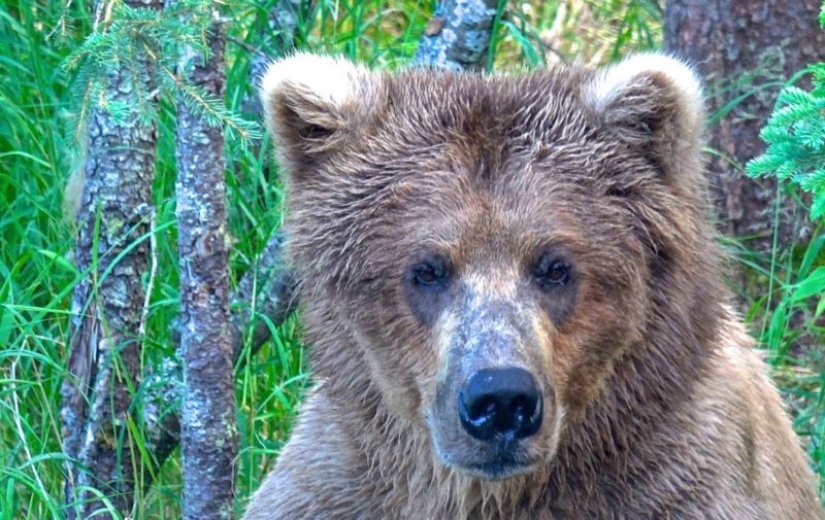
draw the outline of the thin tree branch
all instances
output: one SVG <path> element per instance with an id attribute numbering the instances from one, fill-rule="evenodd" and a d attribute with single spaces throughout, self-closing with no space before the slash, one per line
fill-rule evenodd
<path id="1" fill-rule="evenodd" d="M 278 326 L 291 315 L 298 303 L 295 295 L 296 281 L 293 271 L 283 267 L 281 254 L 284 237 L 278 232 L 269 241 L 240 282 L 236 292 L 232 295 L 233 347 L 233 361 L 238 364 L 245 345 L 244 337 L 249 337 L 250 356 L 254 355 L 271 336 L 272 327 Z M 168 359 L 147 377 L 143 388 L 146 401 L 144 409 L 145 441 L 155 462 L 154 470 L 146 474 L 147 478 L 151 478 L 180 444 L 181 428 L 179 414 L 182 391 L 182 371 L 179 359 Z M 291 51 L 300 20 L 311 8 L 310 0 L 283 0 L 274 6 L 267 18 L 266 34 L 261 37 L 266 42 L 262 51 L 256 50 L 250 72 L 251 84 L 256 85 L 267 64 L 276 56 Z M 244 110 L 254 112 L 259 118 L 263 110 L 256 94 L 244 103 Z M 172 343 L 177 351 L 180 345 L 181 331 L 178 325 L 173 331 Z"/>

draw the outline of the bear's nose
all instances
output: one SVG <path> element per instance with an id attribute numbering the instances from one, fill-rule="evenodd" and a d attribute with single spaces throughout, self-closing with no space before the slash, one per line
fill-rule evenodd
<path id="1" fill-rule="evenodd" d="M 460 393 L 458 406 L 461 423 L 466 432 L 473 437 L 480 440 L 491 440 L 497 437 L 510 441 L 527 437 L 537 433 L 542 421 L 542 397 L 531 374 L 523 369 L 515 367 L 482 369 L 474 374 Z"/>

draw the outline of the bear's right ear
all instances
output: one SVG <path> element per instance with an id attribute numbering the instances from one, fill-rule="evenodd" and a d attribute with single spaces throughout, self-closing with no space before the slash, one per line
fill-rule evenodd
<path id="1" fill-rule="evenodd" d="M 341 146 L 351 137 L 358 124 L 367 118 L 377 104 L 379 76 L 362 67 L 340 58 L 307 54 L 296 54 L 271 64 L 263 78 L 260 88 L 266 123 L 276 144 L 282 163 L 291 179 L 300 180 L 307 176 L 323 157 Z"/>

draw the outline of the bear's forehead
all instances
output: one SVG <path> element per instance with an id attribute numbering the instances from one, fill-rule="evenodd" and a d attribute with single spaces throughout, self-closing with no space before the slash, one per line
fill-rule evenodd
<path id="1" fill-rule="evenodd" d="M 593 76 L 591 71 L 572 68 L 562 68 L 551 71 L 542 71 L 520 76 L 487 76 L 462 73 L 447 73 L 425 70 L 413 70 L 387 78 L 386 122 L 399 128 L 417 127 L 419 132 L 427 131 L 434 137 L 449 133 L 470 138 L 490 137 L 500 142 L 517 141 L 525 136 L 553 138 L 563 135 L 573 138 L 586 129 L 591 118 L 585 109 L 582 99 L 582 87 Z"/>
<path id="2" fill-rule="evenodd" d="M 429 206 L 426 199 L 449 205 L 480 191 L 483 198 L 505 203 L 533 197 L 539 192 L 549 196 L 567 191 L 578 193 L 587 190 L 617 164 L 627 165 L 634 161 L 584 107 L 580 90 L 588 71 L 546 72 L 518 77 L 483 77 L 464 74 L 446 74 L 429 71 L 412 71 L 388 78 L 385 106 L 379 108 L 375 123 L 356 139 L 357 152 L 346 157 L 347 166 L 367 173 L 359 179 L 370 179 L 365 187 L 391 187 L 397 194 L 416 193 L 424 199 L 411 207 Z"/>
<path id="3" fill-rule="evenodd" d="M 339 157 L 328 164 L 331 185 L 316 194 L 319 206 L 340 208 L 338 223 L 347 228 L 346 236 L 358 236 L 367 229 L 372 236 L 388 237 L 382 247 L 394 248 L 402 235 L 405 243 L 427 248 L 450 247 L 458 255 L 472 255 L 472 250 L 497 251 L 517 258 L 549 240 L 573 244 L 592 227 L 591 220 L 615 220 L 605 205 L 594 205 L 601 180 L 614 174 L 615 168 L 647 168 L 643 158 L 621 146 L 586 108 L 581 89 L 592 77 L 592 72 L 572 68 L 513 77 L 488 77 L 414 70 L 385 78 L 383 104 L 365 108 L 377 111 L 372 124 L 364 126 Z"/>
<path id="4" fill-rule="evenodd" d="M 588 111 L 582 98 L 582 86 L 592 78 L 592 72 L 585 69 L 563 68 L 514 77 L 445 73 L 425 70 L 413 70 L 394 76 L 385 76 L 385 93 L 383 106 L 371 108 L 376 111 L 374 121 L 357 140 L 360 153 L 355 154 L 388 175 L 415 176 L 418 183 L 448 181 L 443 175 L 463 176 L 505 189 L 505 184 L 514 181 L 519 189 L 525 180 L 520 174 L 526 170 L 543 170 L 543 175 L 530 175 L 531 182 L 540 182 L 554 171 L 559 174 L 554 183 L 572 175 L 590 179 L 600 169 L 597 165 L 617 161 L 618 142 L 601 128 L 595 115 Z M 428 174 L 436 177 L 426 180 Z"/>

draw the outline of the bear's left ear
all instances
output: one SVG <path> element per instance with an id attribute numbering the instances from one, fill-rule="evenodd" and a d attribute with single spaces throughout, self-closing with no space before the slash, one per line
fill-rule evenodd
<path id="1" fill-rule="evenodd" d="M 665 175 L 679 175 L 685 167 L 691 169 L 699 158 L 704 121 L 704 110 L 700 81 L 689 67 L 677 59 L 659 54 L 638 54 L 600 72 L 584 90 L 584 100 L 608 128 L 615 130 L 615 135 L 630 146 L 639 147 L 648 152 L 664 171 Z"/>
<path id="2" fill-rule="evenodd" d="M 266 123 L 273 137 L 283 165 L 290 180 L 299 182 L 312 175 L 319 161 L 352 140 L 356 129 L 374 113 L 380 97 L 381 76 L 353 63 L 340 58 L 299 53 L 272 63 L 263 77 L 260 90 Z"/>

